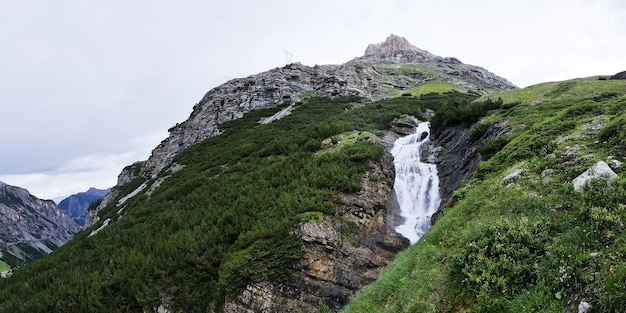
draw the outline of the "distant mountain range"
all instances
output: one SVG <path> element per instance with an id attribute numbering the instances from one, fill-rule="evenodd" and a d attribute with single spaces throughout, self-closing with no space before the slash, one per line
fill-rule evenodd
<path id="1" fill-rule="evenodd" d="M 103 190 L 94 188 L 90 188 L 87 192 L 81 192 L 70 196 L 61 201 L 58 206 L 63 212 L 75 221 L 78 225 L 84 226 L 85 222 L 85 219 L 88 207 L 94 202 L 102 199 L 111 189 L 107 189 Z"/>

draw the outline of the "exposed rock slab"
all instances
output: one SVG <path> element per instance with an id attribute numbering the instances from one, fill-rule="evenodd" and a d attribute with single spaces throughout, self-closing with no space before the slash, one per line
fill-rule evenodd
<path id="1" fill-rule="evenodd" d="M 574 186 L 574 191 L 581 192 L 585 184 L 591 180 L 603 178 L 612 181 L 616 179 L 618 175 L 610 168 L 608 164 L 603 161 L 600 161 L 574 179 L 572 182 Z"/>
<path id="2" fill-rule="evenodd" d="M 477 140 L 471 140 L 471 128 L 466 124 L 462 124 L 454 126 L 443 127 L 433 134 L 433 143 L 436 149 L 438 148 L 438 169 L 440 180 L 440 190 L 443 205 L 450 200 L 455 189 L 456 190 L 460 183 L 470 178 L 475 172 L 482 158 L 477 150 L 478 144 L 483 140 L 491 140 L 501 138 L 512 133 L 511 129 L 506 127 L 508 120 L 506 119 L 490 126 L 482 137 Z"/>

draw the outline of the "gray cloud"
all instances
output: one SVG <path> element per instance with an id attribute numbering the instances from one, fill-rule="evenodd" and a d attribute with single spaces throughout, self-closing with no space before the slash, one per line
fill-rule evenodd
<path id="1" fill-rule="evenodd" d="M 0 180 L 35 190 L 50 197 L 77 192 L 91 186 L 105 188 L 113 184 L 121 168 L 139 158 L 146 158 L 171 126 L 186 119 L 195 103 L 210 89 L 230 78 L 241 77 L 285 65 L 285 49 L 293 54 L 295 60 L 308 65 L 344 62 L 362 54 L 367 44 L 382 41 L 391 33 L 405 37 L 415 45 L 439 55 L 459 57 L 464 62 L 482 66 L 522 86 L 545 81 L 618 72 L 626 69 L 626 29 L 623 20 L 626 5 L 616 0 L 471 1 L 377 1 L 373 0 L 347 1 L 175 1 L 132 1 L 27 0 L 0 2 L 0 129 Z"/>

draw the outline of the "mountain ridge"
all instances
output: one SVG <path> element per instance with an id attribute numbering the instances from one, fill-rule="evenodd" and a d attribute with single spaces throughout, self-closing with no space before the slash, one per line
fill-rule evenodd
<path id="1" fill-rule="evenodd" d="M 25 189 L 0 182 L 0 247 L 3 259 L 12 266 L 37 259 L 51 252 L 64 244 L 80 231 L 80 227 L 64 214 L 52 200 L 41 200 L 32 195 Z"/>
<path id="2" fill-rule="evenodd" d="M 87 191 L 74 194 L 65 198 L 58 203 L 58 207 L 62 209 L 64 213 L 74 220 L 79 226 L 84 226 L 88 207 L 94 202 L 100 200 L 106 196 L 110 189 L 99 189 L 91 187 Z"/>
<path id="3" fill-rule="evenodd" d="M 385 42 L 368 46 L 364 57 L 356 58 L 341 65 L 318 65 L 311 67 L 296 63 L 244 78 L 231 80 L 207 92 L 201 100 L 195 105 L 188 119 L 169 129 L 169 136 L 156 147 L 147 161 L 125 169 L 118 177 L 118 183 L 109 194 L 95 210 L 88 212 L 85 225 L 89 226 L 98 221 L 97 212 L 107 206 L 119 193 L 123 186 L 139 176 L 154 177 L 167 168 L 178 154 L 191 146 L 211 137 L 221 134 L 220 125 L 225 122 L 239 118 L 251 110 L 274 107 L 288 103 L 294 104 L 301 103 L 306 95 L 327 96 L 331 98 L 342 96 L 358 96 L 373 100 L 386 98 L 416 89 L 428 82 L 438 81 L 467 90 L 483 93 L 495 90 L 505 90 L 517 88 L 511 82 L 480 67 L 464 64 L 456 59 L 438 57 L 415 47 L 402 37 L 390 35 Z M 402 64 L 397 61 L 407 57 L 411 60 Z"/>

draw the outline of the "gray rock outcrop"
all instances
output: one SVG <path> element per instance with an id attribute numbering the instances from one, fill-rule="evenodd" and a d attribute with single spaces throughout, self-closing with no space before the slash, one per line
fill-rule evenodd
<path id="1" fill-rule="evenodd" d="M 585 184 L 589 181 L 594 179 L 598 179 L 602 178 L 607 180 L 612 181 L 616 179 L 618 175 L 610 168 L 608 164 L 603 161 L 600 161 L 574 179 L 572 182 L 574 186 L 574 191 L 581 192 Z"/>
<path id="2" fill-rule="evenodd" d="M 525 176 L 526 174 L 525 170 L 521 169 L 517 169 L 515 170 L 506 176 L 503 179 L 505 183 L 512 183 L 516 182 Z"/>
<path id="3" fill-rule="evenodd" d="M 104 197 L 101 202 L 95 210 L 87 211 L 86 214 L 84 227 L 86 228 L 90 226 L 99 221 L 98 213 L 100 209 L 104 208 L 110 203 L 116 199 L 120 194 L 122 187 L 127 185 L 136 179 L 140 179 L 142 178 L 141 174 L 144 170 L 145 162 L 136 162 L 133 164 L 125 167 L 122 171 L 118 176 L 117 183 L 115 187 L 110 189 L 108 193 Z"/>
<path id="4" fill-rule="evenodd" d="M 482 158 L 477 149 L 479 143 L 484 140 L 492 140 L 504 137 L 512 133 L 511 129 L 507 127 L 508 119 L 506 119 L 490 126 L 482 137 L 477 140 L 471 140 L 471 133 L 472 129 L 465 124 L 448 127 L 443 127 L 434 133 L 432 141 L 435 147 L 439 147 L 438 170 L 440 181 L 440 190 L 442 201 L 442 205 L 449 201 L 460 183 L 468 179 L 475 173 Z M 432 218 L 435 219 L 441 210 Z"/>
<path id="5" fill-rule="evenodd" d="M 619 161 L 614 159 L 610 159 L 608 164 L 611 169 L 615 171 L 616 171 L 620 170 L 622 166 L 622 162 Z"/>
<path id="6" fill-rule="evenodd" d="M 25 189 L 13 186 L 0 182 L 0 251 L 2 255 L 9 254 L 19 262 L 31 261 L 51 252 L 64 244 L 80 231 L 81 227 L 66 215 L 62 211 L 52 200 L 41 200 L 32 195 Z"/>
<path id="7" fill-rule="evenodd" d="M 370 44 L 366 49 L 364 54 L 359 60 L 373 63 L 378 62 L 411 63 L 441 62 L 444 59 L 426 51 L 418 48 L 412 45 L 409 41 L 402 37 L 391 34 L 384 42 L 376 44 Z"/>
<path id="8" fill-rule="evenodd" d="M 590 313 L 593 308 L 593 307 L 590 303 L 583 301 L 582 300 L 579 304 L 578 309 L 578 313 Z"/>

